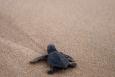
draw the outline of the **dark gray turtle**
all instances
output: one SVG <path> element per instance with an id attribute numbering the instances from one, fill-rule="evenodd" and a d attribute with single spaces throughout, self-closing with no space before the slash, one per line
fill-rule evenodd
<path id="1" fill-rule="evenodd" d="M 76 64 L 72 57 L 71 57 L 67 55 L 62 53 L 63 52 L 58 52 L 56 49 L 54 44 L 49 44 L 47 48 L 48 54 L 38 57 L 31 61 L 29 62 L 32 64 L 38 63 L 40 61 L 47 61 L 50 66 L 50 71 L 49 69 L 48 74 L 52 74 L 57 71 L 64 69 L 66 69 L 70 67 L 72 68 L 76 67 Z"/>

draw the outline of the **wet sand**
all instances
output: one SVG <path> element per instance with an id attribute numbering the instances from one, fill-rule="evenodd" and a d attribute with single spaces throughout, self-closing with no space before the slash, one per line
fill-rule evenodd
<path id="1" fill-rule="evenodd" d="M 4 1 L 6 0 L 0 0 L 0 77 L 114 77 L 115 75 L 115 1 L 113 0 L 58 0 L 10 0 Z M 30 66 L 29 61 L 36 57 L 46 53 L 46 48 L 49 43 L 53 43 L 56 45 L 58 50 L 63 52 L 73 57 L 76 61 L 78 65 L 75 69 L 65 70 L 67 71 L 62 71 L 53 75 L 49 75 L 47 74 L 47 70 L 49 69 L 48 65 L 44 63 L 40 63 L 35 65 L 31 65 Z"/>

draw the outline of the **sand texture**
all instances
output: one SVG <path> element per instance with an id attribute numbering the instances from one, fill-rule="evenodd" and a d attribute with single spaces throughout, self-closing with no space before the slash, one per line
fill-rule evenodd
<path id="1" fill-rule="evenodd" d="M 115 0 L 0 0 L 0 77 L 115 77 Z M 49 69 L 48 65 L 44 63 L 40 63 L 35 65 L 31 65 L 30 66 L 29 61 L 36 57 L 46 53 L 46 48 L 49 43 L 54 43 L 59 51 L 61 51 L 73 57 L 76 61 L 78 65 L 78 67 L 77 68 L 64 71 L 62 71 L 53 75 L 49 75 L 47 74 L 47 70 Z"/>

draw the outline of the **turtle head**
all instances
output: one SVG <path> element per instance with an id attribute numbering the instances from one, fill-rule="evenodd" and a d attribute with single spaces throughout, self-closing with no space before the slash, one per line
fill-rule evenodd
<path id="1" fill-rule="evenodd" d="M 47 47 L 48 54 L 52 53 L 53 52 L 57 51 L 54 44 L 49 44 Z"/>

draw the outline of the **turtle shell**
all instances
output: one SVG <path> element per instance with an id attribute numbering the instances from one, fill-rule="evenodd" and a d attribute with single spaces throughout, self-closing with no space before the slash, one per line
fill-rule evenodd
<path id="1" fill-rule="evenodd" d="M 67 68 L 69 64 L 69 60 L 63 55 L 59 52 L 55 51 L 51 53 L 48 55 L 48 64 L 54 67 L 61 68 Z"/>

